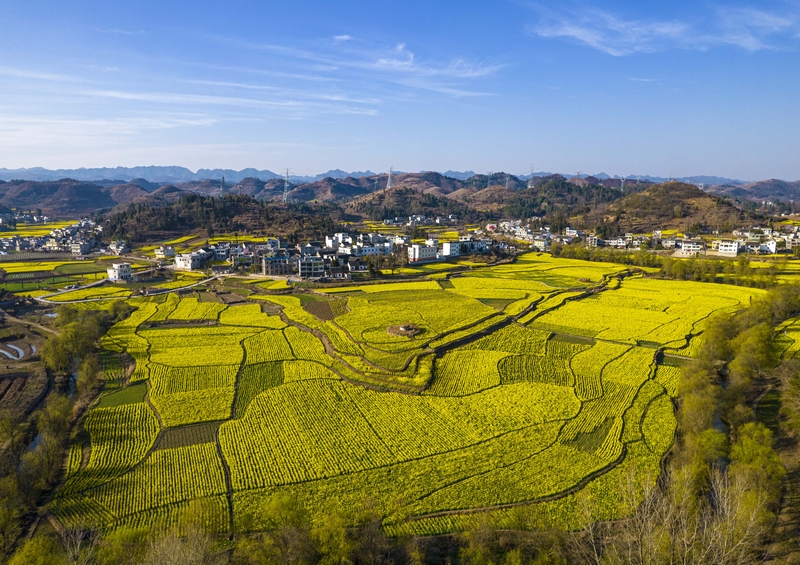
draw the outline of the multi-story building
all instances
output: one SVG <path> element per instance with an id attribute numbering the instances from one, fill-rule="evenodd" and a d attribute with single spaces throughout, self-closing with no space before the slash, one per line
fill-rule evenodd
<path id="1" fill-rule="evenodd" d="M 89 252 L 92 246 L 86 241 L 75 241 L 71 243 L 70 247 L 72 255 L 83 255 Z"/>
<path id="2" fill-rule="evenodd" d="M 444 242 L 442 248 L 442 255 L 446 257 L 455 257 L 461 255 L 461 241 L 450 241 L 448 242 Z"/>
<path id="3" fill-rule="evenodd" d="M 130 252 L 130 248 L 128 245 L 127 241 L 118 240 L 120 241 L 112 241 L 108 249 L 113 253 L 117 255 L 122 255 L 122 254 Z"/>
<path id="4" fill-rule="evenodd" d="M 273 252 L 262 255 L 262 273 L 267 276 L 285 276 L 293 274 L 296 266 L 290 261 L 290 257 L 289 253 Z"/>
<path id="5" fill-rule="evenodd" d="M 171 258 L 175 256 L 175 250 L 173 246 L 161 246 L 155 249 L 155 255 L 158 260 L 159 259 Z"/>
<path id="6" fill-rule="evenodd" d="M 739 242 L 736 240 L 718 240 L 713 242 L 712 243 L 712 249 L 716 250 L 720 255 L 737 256 L 739 251 Z"/>
<path id="7" fill-rule="evenodd" d="M 413 244 L 408 249 L 408 259 L 411 263 L 423 261 L 431 261 L 437 259 L 438 249 L 437 245 L 427 245 Z"/>
<path id="8" fill-rule="evenodd" d="M 198 254 L 193 253 L 189 254 L 180 254 L 175 257 L 175 268 L 181 270 L 194 270 L 199 268 L 203 262 L 202 257 Z"/>
<path id="9" fill-rule="evenodd" d="M 320 278 L 324 276 L 324 261 L 321 257 L 308 255 L 303 255 L 297 259 L 297 269 L 298 275 L 302 278 Z"/>
<path id="10" fill-rule="evenodd" d="M 114 282 L 126 281 L 131 280 L 133 276 L 131 264 L 127 263 L 113 263 L 111 268 L 107 269 L 108 280 Z"/>

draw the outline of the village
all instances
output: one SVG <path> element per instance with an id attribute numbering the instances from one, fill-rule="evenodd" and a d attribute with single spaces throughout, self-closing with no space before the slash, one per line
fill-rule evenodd
<path id="1" fill-rule="evenodd" d="M 502 254 L 528 248 L 549 253 L 554 245 L 582 245 L 589 248 L 599 247 L 669 253 L 676 257 L 735 257 L 740 254 L 773 255 L 800 248 L 800 231 L 796 225 L 786 224 L 779 227 L 752 226 L 735 229 L 724 237 L 717 233 L 685 234 L 656 230 L 647 234 L 627 233 L 623 236 L 602 238 L 597 234 L 570 227 L 556 231 L 549 226 L 535 227 L 539 222 L 512 220 L 469 226 L 461 225 L 456 216 L 431 218 L 416 215 L 382 221 L 384 227 L 365 232 L 335 232 L 320 239 L 291 244 L 285 238 L 271 237 L 258 241 L 220 241 L 182 248 L 167 244 L 149 248 L 147 260 L 152 262 L 152 267 L 180 271 L 206 271 L 213 275 L 245 272 L 270 277 L 294 277 L 319 281 L 347 281 L 358 275 L 365 276 L 384 270 L 394 271 L 407 267 L 490 253 Z M 22 259 L 71 256 L 77 259 L 110 256 L 138 258 L 142 251 L 122 239 L 103 244 L 101 227 L 88 218 L 68 224 L 64 223 L 44 235 L 23 236 L 21 231 L 0 240 L 0 255 Z M 144 267 L 116 260 L 106 271 L 110 282 L 128 282 Z M 44 219 L 39 216 L 4 219 L 7 225 L 18 220 L 33 226 Z M 446 235 L 439 230 L 439 226 L 452 226 Z M 412 239 L 411 233 L 423 235 Z"/>
<path id="2" fill-rule="evenodd" d="M 326 236 L 324 240 L 303 242 L 290 247 L 285 239 L 269 238 L 262 242 L 248 242 L 242 243 L 220 242 L 204 246 L 187 253 L 177 253 L 173 245 L 163 245 L 153 251 L 160 265 L 179 271 L 211 270 L 212 274 L 227 274 L 242 269 L 273 277 L 292 277 L 321 280 L 351 280 L 354 274 L 368 272 L 370 267 L 397 268 L 407 265 L 440 262 L 465 255 L 484 254 L 497 245 L 491 237 L 481 237 L 481 229 L 470 234 L 459 236 L 458 241 L 442 241 L 431 237 L 420 243 L 412 243 L 409 236 L 374 233 L 351 234 L 339 232 Z M 125 281 L 133 276 L 130 264 L 116 262 L 108 271 L 109 281 Z M 119 255 L 129 250 L 126 241 L 114 241 L 108 248 Z"/>
<path id="3" fill-rule="evenodd" d="M 780 229 L 756 226 L 734 229 L 728 238 L 720 237 L 720 233 L 700 234 L 667 234 L 655 229 L 651 234 L 641 234 L 627 233 L 623 236 L 603 239 L 594 234 L 568 227 L 561 233 L 552 233 L 549 226 L 533 229 L 516 220 L 505 220 L 495 225 L 491 224 L 487 226 L 487 231 L 505 235 L 517 240 L 529 243 L 534 248 L 543 252 L 549 252 L 553 244 L 567 245 L 581 242 L 589 248 L 605 247 L 617 249 L 626 249 L 666 251 L 673 250 L 675 257 L 691 257 L 701 255 L 725 257 L 737 257 L 740 253 L 773 255 L 800 246 L 800 229 L 795 225 L 782 225 Z"/>
<path id="4" fill-rule="evenodd" d="M 66 253 L 78 256 L 87 254 L 95 250 L 101 250 L 102 226 L 98 226 L 92 219 L 82 219 L 72 224 L 54 228 L 48 233 L 41 235 L 21 235 L 17 233 L 8 237 L 0 237 L 0 255 L 18 252 L 39 252 Z M 25 226 L 46 225 L 50 219 L 46 216 L 38 216 L 26 214 L 19 214 L 14 217 L 6 216 L 0 217 L 0 226 L 5 226 L 12 231 L 18 223 L 25 222 Z"/>

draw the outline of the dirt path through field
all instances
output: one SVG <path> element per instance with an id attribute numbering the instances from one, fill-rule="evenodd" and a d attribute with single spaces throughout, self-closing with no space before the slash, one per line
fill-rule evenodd
<path id="1" fill-rule="evenodd" d="M 56 330 L 33 322 L 29 322 L 15 317 L 5 313 L 0 312 L 0 315 L 6 320 L 23 326 L 32 327 L 51 334 L 58 335 L 60 333 Z"/>

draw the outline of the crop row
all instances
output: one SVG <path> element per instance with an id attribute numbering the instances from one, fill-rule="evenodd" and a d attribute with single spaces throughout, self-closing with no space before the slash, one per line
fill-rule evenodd
<path id="1" fill-rule="evenodd" d="M 304 360 L 298 360 L 296 361 L 284 361 L 283 366 L 284 382 L 288 383 L 290 382 L 319 379 L 338 379 L 327 367 L 316 362 Z"/>
<path id="2" fill-rule="evenodd" d="M 165 427 L 172 427 L 201 422 L 222 420 L 230 418 L 234 396 L 234 386 L 213 388 L 183 392 L 177 392 L 162 396 L 151 395 L 150 399 L 160 416 Z"/>
<path id="3" fill-rule="evenodd" d="M 290 384 L 271 389 L 253 399 L 243 418 L 222 424 L 219 433 L 220 442 L 231 469 L 231 478 L 235 489 L 250 488 L 288 483 L 333 476 L 393 462 L 393 456 L 372 430 L 369 424 L 344 396 L 344 386 L 335 381 L 316 380 Z"/>
<path id="4" fill-rule="evenodd" d="M 608 462 L 588 453 L 557 443 L 538 454 L 508 466 L 495 469 L 481 475 L 473 476 L 438 490 L 411 507 L 415 514 L 436 511 L 433 509 L 466 509 L 527 501 L 558 494 L 576 485 L 587 475 L 604 467 Z"/>
<path id="5" fill-rule="evenodd" d="M 508 384 L 522 382 L 535 382 L 548 383 L 561 386 L 574 386 L 575 379 L 570 368 L 568 359 L 561 359 L 549 356 L 527 355 L 512 355 L 503 359 L 498 365 L 502 384 Z"/>
<path id="6" fill-rule="evenodd" d="M 69 291 L 50 297 L 49 300 L 53 302 L 67 302 L 90 299 L 103 298 L 118 298 L 130 296 L 131 291 L 127 289 L 113 286 L 96 286 L 88 288 Z"/>
<path id="7" fill-rule="evenodd" d="M 503 318 L 498 314 L 488 316 L 485 320 L 464 329 L 449 333 L 433 340 L 428 343 L 428 346 L 432 348 L 440 348 L 451 344 L 459 340 L 476 334 L 499 323 Z"/>
<path id="8" fill-rule="evenodd" d="M 577 354 L 570 360 L 570 366 L 576 378 L 576 394 L 583 400 L 598 398 L 603 394 L 603 388 L 601 374 L 606 364 L 622 355 L 631 348 L 627 346 L 599 341 L 591 347 Z"/>
<path id="9" fill-rule="evenodd" d="M 339 352 L 355 355 L 363 355 L 363 349 L 357 344 L 351 341 L 343 330 L 340 328 L 332 321 L 328 321 L 319 328 L 329 339 L 335 350 Z"/>
<path id="10" fill-rule="evenodd" d="M 280 361 L 254 364 L 247 363 L 243 368 L 239 376 L 239 381 L 236 398 L 235 414 L 236 418 L 242 418 L 245 414 L 248 407 L 255 397 L 269 389 L 283 384 L 284 380 L 284 363 Z"/>
<path id="11" fill-rule="evenodd" d="M 664 387 L 659 384 L 656 380 L 652 380 L 645 381 L 629 409 L 624 413 L 624 429 L 622 437 L 622 442 L 627 443 L 643 439 L 643 433 L 641 427 L 644 416 L 651 402 L 664 394 Z"/>
<path id="12" fill-rule="evenodd" d="M 220 314 L 219 319 L 220 323 L 226 325 L 240 326 L 259 327 L 277 329 L 285 328 L 286 324 L 277 316 L 270 316 L 262 312 L 259 304 L 246 304 L 248 305 L 230 306 Z"/>
<path id="13" fill-rule="evenodd" d="M 497 368 L 497 363 L 508 354 L 504 352 L 476 351 L 455 350 L 447 353 L 435 361 L 434 377 L 430 386 L 424 394 L 435 396 L 462 396 L 475 393 L 500 384 L 500 375 Z"/>
<path id="14" fill-rule="evenodd" d="M 192 297 L 182 297 L 176 308 L 169 314 L 168 319 L 173 320 L 185 320 L 189 321 L 196 320 L 217 320 L 221 312 L 226 309 L 227 305 L 214 302 L 201 302 L 198 298 Z"/>
<path id="15" fill-rule="evenodd" d="M 290 346 L 295 358 L 313 361 L 326 365 L 330 365 L 331 359 L 325 351 L 323 343 L 311 333 L 302 331 L 294 327 L 290 327 L 283 330 L 284 334 Z"/>
<path id="16" fill-rule="evenodd" d="M 212 533 L 227 533 L 230 526 L 230 512 L 227 498 L 224 494 L 205 498 L 194 498 L 189 501 L 161 506 L 138 513 L 125 516 L 109 525 L 113 528 L 125 528 L 135 530 L 168 531 L 176 531 L 181 535 L 185 535 L 188 530 L 194 526 L 201 525 L 204 531 Z"/>
<path id="17" fill-rule="evenodd" d="M 183 367 L 173 367 L 156 363 L 150 363 L 149 370 L 151 385 L 150 396 L 164 396 L 177 393 L 208 389 L 230 387 L 234 385 L 240 365 L 222 365 Z"/>
<path id="18" fill-rule="evenodd" d="M 144 512 L 152 508 L 225 493 L 226 489 L 222 466 L 216 447 L 212 442 L 198 445 L 154 451 L 142 464 L 132 471 L 92 491 L 89 495 L 119 517 Z"/>
<path id="19" fill-rule="evenodd" d="M 92 486 L 102 483 L 122 474 L 142 460 L 153 444 L 159 431 L 158 421 L 149 406 L 143 403 L 121 405 L 114 408 L 96 408 L 90 411 L 83 426 L 90 436 L 90 457 L 84 469 L 70 476 L 59 494 L 66 494 L 81 491 Z"/>
<path id="20" fill-rule="evenodd" d="M 244 352 L 239 342 L 255 334 L 259 330 L 248 328 L 239 328 L 228 326 L 206 326 L 194 328 L 158 328 L 141 330 L 140 335 L 150 343 L 150 361 L 175 367 L 208 366 L 218 364 L 240 364 L 243 358 Z"/>
<path id="21" fill-rule="evenodd" d="M 655 375 L 655 380 L 664 387 L 670 396 L 676 397 L 678 393 L 678 388 L 682 371 L 680 367 L 665 365 L 657 365 Z"/>
<path id="22" fill-rule="evenodd" d="M 234 496 L 234 506 L 238 529 L 245 526 L 249 529 L 263 528 L 264 524 L 259 521 L 258 506 L 265 496 L 279 492 L 291 492 L 313 514 L 321 514 L 329 500 L 336 500 L 342 509 L 353 508 L 361 502 L 366 491 L 379 505 L 386 506 L 401 500 L 408 504 L 421 499 L 439 489 L 470 477 L 482 474 L 498 467 L 512 464 L 540 452 L 555 441 L 561 423 L 555 422 L 536 426 L 530 426 L 473 446 L 347 475 L 290 485 L 284 489 L 275 488 L 235 491 Z M 255 517 L 255 523 L 243 524 L 240 517 L 250 515 Z M 447 510 L 425 506 L 426 511 Z"/>
<path id="23" fill-rule="evenodd" d="M 179 294 L 175 293 L 168 293 L 161 304 L 158 304 L 156 313 L 148 321 L 157 322 L 161 322 L 166 321 L 173 312 L 174 312 L 181 300 Z"/>
<path id="24" fill-rule="evenodd" d="M 246 351 L 246 361 L 248 365 L 252 364 L 276 361 L 281 361 L 287 359 L 294 359 L 294 355 L 284 335 L 284 331 L 271 330 L 267 330 L 259 333 L 244 340 L 244 344 Z"/>
<path id="25" fill-rule="evenodd" d="M 530 329 L 516 324 L 510 324 L 464 347 L 464 349 L 490 351 L 503 351 L 508 353 L 521 354 L 542 355 L 546 350 L 549 333 Z"/>
<path id="26" fill-rule="evenodd" d="M 66 478 L 68 479 L 76 474 L 81 468 L 83 456 L 83 443 L 79 441 L 73 441 L 70 445 L 67 458 Z"/>
<path id="27" fill-rule="evenodd" d="M 302 301 L 297 296 L 277 295 L 262 296 L 258 295 L 251 295 L 251 298 L 268 301 L 273 303 L 282 307 L 282 311 L 289 319 L 311 328 L 318 328 L 322 323 L 314 316 L 306 311 L 303 307 Z"/>
<path id="28" fill-rule="evenodd" d="M 604 383 L 604 395 L 596 399 L 584 401 L 580 413 L 566 424 L 562 431 L 562 441 L 574 441 L 579 433 L 590 433 L 596 430 L 598 426 L 609 418 L 621 417 L 633 401 L 638 391 L 638 387 L 626 386 L 613 383 Z"/>
<path id="29" fill-rule="evenodd" d="M 630 350 L 620 357 L 606 364 L 602 372 L 603 385 L 612 382 L 624 385 L 633 386 L 637 388 L 643 382 L 649 378 L 653 370 L 654 364 L 654 351 L 646 348 L 636 347 Z"/>

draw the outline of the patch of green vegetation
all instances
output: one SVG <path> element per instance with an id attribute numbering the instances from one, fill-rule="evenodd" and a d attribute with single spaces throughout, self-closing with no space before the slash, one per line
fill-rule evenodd
<path id="1" fill-rule="evenodd" d="M 483 299 L 478 299 L 478 301 L 486 305 L 494 308 L 501 311 L 510 304 L 516 300 L 512 299 L 502 299 L 487 298 Z"/>
<path id="2" fill-rule="evenodd" d="M 147 392 L 147 387 L 146 383 L 143 382 L 131 385 L 125 388 L 106 395 L 101 398 L 97 406 L 99 408 L 112 408 L 124 405 L 144 402 Z"/>
<path id="3" fill-rule="evenodd" d="M 758 403 L 756 413 L 757 420 L 769 428 L 774 434 L 778 434 L 780 426 L 779 416 L 781 405 L 781 396 L 779 388 L 772 388 L 765 394 L 761 398 Z"/>
<path id="4" fill-rule="evenodd" d="M 219 422 L 208 422 L 200 424 L 167 429 L 162 432 L 154 446 L 154 450 L 172 449 L 214 442 L 216 438 L 216 434 L 220 424 Z"/>

